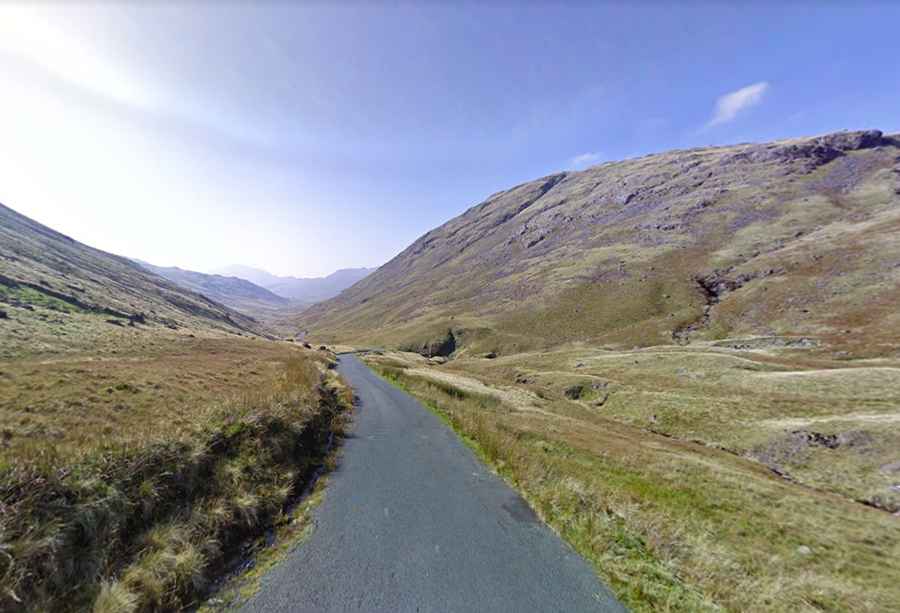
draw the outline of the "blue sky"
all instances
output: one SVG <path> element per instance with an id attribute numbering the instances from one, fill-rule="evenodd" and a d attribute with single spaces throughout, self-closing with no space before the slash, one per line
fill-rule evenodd
<path id="1" fill-rule="evenodd" d="M 196 4 L 0 4 L 0 202 L 94 246 L 157 263 L 206 271 L 234 263 L 258 266 L 278 274 L 319 275 L 343 267 L 383 264 L 420 235 L 497 191 L 552 172 L 674 148 L 764 140 L 862 127 L 900 132 L 900 9 L 886 3 L 853 6 L 836 3 L 689 3 L 681 8 L 662 3 L 610 4 L 357 4 L 340 6 L 201 2 Z"/>

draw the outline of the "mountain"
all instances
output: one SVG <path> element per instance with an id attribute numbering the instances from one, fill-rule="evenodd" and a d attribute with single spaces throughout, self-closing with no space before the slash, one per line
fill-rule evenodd
<path id="1" fill-rule="evenodd" d="M 278 284 L 282 278 L 261 269 L 240 265 L 232 265 L 212 272 L 220 275 L 237 277 L 248 281 L 266 289 L 269 285 Z"/>
<path id="2" fill-rule="evenodd" d="M 285 277 L 278 282 L 267 286 L 272 292 L 299 301 L 307 303 L 313 303 L 332 298 L 348 287 L 370 274 L 374 269 L 362 268 L 355 268 L 351 269 L 341 269 L 325 277 L 317 278 L 301 278 Z"/>
<path id="3" fill-rule="evenodd" d="M 375 269 L 361 268 L 341 269 L 325 277 L 311 278 L 285 277 L 279 277 L 262 270 L 250 267 L 238 265 L 233 265 L 217 271 L 220 273 L 240 277 L 269 290 L 278 295 L 303 304 L 310 304 L 331 298 L 339 294 L 343 290 L 369 275 Z"/>
<path id="4" fill-rule="evenodd" d="M 897 352 L 900 337 L 900 138 L 872 130 L 751 144 L 674 151 L 600 165 L 578 172 L 561 172 L 496 193 L 458 217 L 422 236 L 394 259 L 335 298 L 306 309 L 294 322 L 316 338 L 417 348 L 427 353 L 458 351 L 520 352 L 580 341 L 622 347 L 688 343 L 745 336 L 800 335 L 847 356 L 875 356 Z"/>
<path id="5" fill-rule="evenodd" d="M 242 278 L 203 273 L 186 270 L 176 267 L 161 267 L 140 261 L 141 266 L 185 288 L 206 296 L 235 310 L 251 315 L 262 309 L 274 309 L 289 306 L 289 300 Z"/>
<path id="6" fill-rule="evenodd" d="M 189 290 L 143 268 L 130 260 L 89 247 L 0 205 L 0 337 L 4 351 L 27 344 L 32 349 L 43 347 L 52 349 L 93 343 L 102 333 L 124 328 L 139 330 L 158 328 L 195 331 L 262 334 L 256 321 L 202 295 Z"/>

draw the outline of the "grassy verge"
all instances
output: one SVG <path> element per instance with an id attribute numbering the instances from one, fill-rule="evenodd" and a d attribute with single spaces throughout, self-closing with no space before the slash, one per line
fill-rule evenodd
<path id="1" fill-rule="evenodd" d="M 895 577 L 900 576 L 900 528 L 893 517 L 834 496 L 812 491 L 779 479 L 760 466 L 722 451 L 658 436 L 611 421 L 586 422 L 567 416 L 510 406 L 491 395 L 492 399 L 394 367 L 380 367 L 375 360 L 371 363 L 383 376 L 407 390 L 443 416 L 453 428 L 471 442 L 478 453 L 525 496 L 544 520 L 596 567 L 597 573 L 626 605 L 636 611 L 746 610 L 751 611 L 883 611 L 900 599 Z"/>
<path id="2" fill-rule="evenodd" d="M 633 351 L 613 351 L 582 347 L 507 356 L 493 360 L 457 358 L 441 369 L 445 376 L 458 375 L 477 378 L 499 388 L 512 387 L 539 396 L 542 409 L 600 425 L 610 420 L 686 440 L 698 441 L 754 459 L 801 483 L 871 504 L 892 513 L 900 511 L 898 472 L 881 469 L 900 460 L 900 363 L 897 359 L 840 363 L 817 349 L 780 349 L 776 343 L 791 340 L 784 338 L 729 339 L 720 346 L 656 347 Z M 752 347 L 756 350 L 734 350 L 729 347 Z"/>
<path id="3" fill-rule="evenodd" d="M 246 546 L 240 566 L 223 578 L 220 584 L 212 589 L 207 600 L 197 609 L 199 613 L 209 613 L 232 610 L 244 604 L 258 592 L 267 573 L 281 562 L 310 536 L 313 530 L 312 513 L 324 499 L 330 473 L 337 465 L 340 449 L 336 446 L 324 460 L 324 465 L 313 486 L 297 498 L 297 503 L 286 509 L 276 520 L 273 529 Z"/>
<path id="4" fill-rule="evenodd" d="M 151 357 L 143 350 L 132 362 L 125 357 L 103 372 L 102 396 L 83 388 L 84 396 L 98 399 L 72 407 L 66 403 L 74 394 L 59 397 L 47 383 L 73 369 L 71 359 L 54 365 L 19 362 L 2 365 L 16 381 L 15 389 L 26 396 L 0 407 L 9 429 L 0 457 L 0 610 L 66 611 L 92 609 L 97 612 L 181 609 L 193 605 L 227 564 L 242 553 L 244 544 L 279 523 L 287 504 L 301 491 L 325 457 L 333 435 L 341 429 L 350 394 L 335 381 L 324 356 L 259 341 L 227 344 L 219 340 L 194 339 Z M 235 369 L 253 371 L 252 386 L 219 384 L 199 389 L 168 383 L 158 386 L 159 397 L 139 400 L 144 382 L 166 372 L 172 362 L 184 357 L 183 373 L 201 377 L 211 354 Z M 68 412 L 77 410 L 77 431 L 54 432 L 47 427 L 31 428 L 34 423 L 52 423 L 53 412 Z M 130 395 L 133 410 L 118 408 L 112 397 Z M 95 385 L 93 377 L 82 375 L 80 385 Z M 77 368 L 88 370 L 89 359 Z"/>
<path id="5" fill-rule="evenodd" d="M 454 429 L 478 456 L 521 492 L 544 519 L 598 569 L 600 575 L 630 609 L 637 611 L 666 607 L 675 610 L 715 610 L 701 595 L 682 583 L 667 562 L 656 557 L 640 534 L 632 530 L 615 511 L 591 499 L 577 487 L 572 487 L 570 463 L 580 463 L 570 450 L 554 448 L 555 461 L 549 461 L 550 448 L 536 436 L 522 436 L 491 419 L 489 411 L 502 410 L 502 404 L 493 396 L 465 391 L 443 382 L 433 381 L 407 374 L 402 369 L 388 366 L 376 366 L 377 373 L 419 399 Z"/>

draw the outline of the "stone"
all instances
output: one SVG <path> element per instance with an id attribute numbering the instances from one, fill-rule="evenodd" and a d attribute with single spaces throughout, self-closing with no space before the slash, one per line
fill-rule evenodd
<path id="1" fill-rule="evenodd" d="M 564 391 L 566 397 L 572 400 L 577 400 L 581 398 L 584 392 L 584 386 L 580 384 L 576 384 L 566 388 Z"/>
<path id="2" fill-rule="evenodd" d="M 885 464 L 880 467 L 880 471 L 887 473 L 895 473 L 900 472 L 900 460 L 886 464 Z"/>

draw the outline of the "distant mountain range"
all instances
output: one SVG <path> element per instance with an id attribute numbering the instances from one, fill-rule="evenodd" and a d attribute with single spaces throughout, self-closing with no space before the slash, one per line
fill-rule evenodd
<path id="1" fill-rule="evenodd" d="M 250 314 L 256 313 L 261 309 L 275 309 L 289 306 L 292 302 L 287 298 L 276 294 L 256 284 L 242 278 L 197 272 L 174 267 L 159 267 L 143 261 L 137 261 L 145 268 L 183 287 L 204 295 L 236 310 Z"/>
<path id="2" fill-rule="evenodd" d="M 214 271 L 220 275 L 225 275 L 246 280 L 279 296 L 304 304 L 311 304 L 337 296 L 345 289 L 366 277 L 376 269 L 372 268 L 361 268 L 341 269 L 325 277 L 312 278 L 282 277 L 274 275 L 264 270 L 240 265 L 233 265 Z"/>
<path id="3" fill-rule="evenodd" d="M 220 274 L 209 274 L 173 267 L 162 267 L 138 260 L 133 260 L 142 267 L 186 289 L 196 292 L 237 311 L 265 321 L 270 325 L 279 319 L 281 315 L 293 313 L 317 302 L 335 297 L 342 291 L 368 275 L 373 270 L 364 268 L 339 270 L 326 277 L 313 278 L 280 277 L 259 269 L 237 265 L 221 269 Z"/>
<path id="4" fill-rule="evenodd" d="M 97 345 L 98 339 L 109 337 L 109 331 L 167 329 L 242 334 L 267 334 L 257 321 L 183 284 L 173 282 L 126 258 L 101 251 L 74 240 L 0 204 L 0 317 L 5 323 L 0 332 L 0 355 L 24 344 L 48 350 Z"/>

